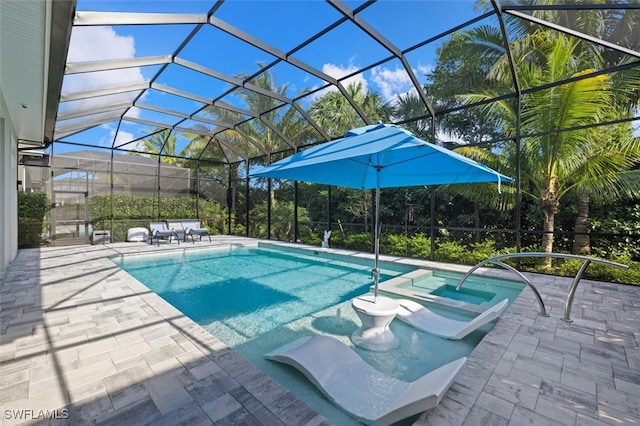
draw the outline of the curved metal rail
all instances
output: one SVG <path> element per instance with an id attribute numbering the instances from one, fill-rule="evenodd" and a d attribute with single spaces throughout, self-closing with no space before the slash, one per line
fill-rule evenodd
<path id="1" fill-rule="evenodd" d="M 538 291 L 531 281 L 525 277 L 522 273 L 511 266 L 500 261 L 506 259 L 531 257 L 536 258 L 541 257 L 546 258 L 550 257 L 582 260 L 583 262 L 572 282 L 569 289 L 565 303 L 565 312 L 563 320 L 571 323 L 570 315 L 571 307 L 576 290 L 580 280 L 587 268 L 592 262 L 623 269 L 628 269 L 630 266 L 602 259 L 579 255 L 556 253 L 528 252 L 530 253 L 514 253 L 498 255 L 483 261 L 471 268 L 460 280 L 457 285 L 456 290 L 460 289 L 466 279 L 478 269 L 488 264 L 495 264 L 511 271 L 515 273 L 523 279 L 528 286 L 532 289 L 540 307 L 540 316 L 548 316 L 544 303 Z"/>

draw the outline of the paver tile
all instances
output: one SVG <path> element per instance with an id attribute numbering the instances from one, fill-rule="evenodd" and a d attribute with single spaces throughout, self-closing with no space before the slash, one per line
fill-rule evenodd
<path id="1" fill-rule="evenodd" d="M 492 413 L 506 419 L 510 418 L 514 408 L 514 404 L 504 399 L 491 394 L 486 392 L 482 392 L 479 397 L 476 403 L 477 406 L 483 408 Z"/>
<path id="2" fill-rule="evenodd" d="M 27 408 L 38 401 L 54 406 L 69 404 L 69 425 L 90 424 L 138 425 L 142 422 L 160 425 L 240 424 L 247 425 L 330 425 L 328 421 L 143 285 L 128 276 L 105 257 L 113 254 L 188 249 L 124 243 L 100 246 L 58 247 L 20 251 L 0 283 L 0 409 Z M 550 316 L 541 318 L 534 294 L 526 289 L 478 346 L 438 407 L 416 418 L 416 426 L 493 424 L 578 425 L 615 425 L 640 423 L 638 400 L 640 389 L 640 288 L 583 279 L 572 305 L 572 323 L 563 322 L 565 294 L 572 278 L 526 274 L 541 292 Z M 228 244 L 243 238 L 217 236 L 213 244 Z"/>

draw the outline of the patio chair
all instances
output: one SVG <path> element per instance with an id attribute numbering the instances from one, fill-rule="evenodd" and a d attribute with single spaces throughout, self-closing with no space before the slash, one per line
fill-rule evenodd
<path id="1" fill-rule="evenodd" d="M 437 406 L 466 362 L 466 357 L 460 358 L 430 372 L 413 382 L 406 382 L 384 374 L 367 363 L 351 348 L 333 337 L 322 335 L 316 335 L 301 338 L 266 355 L 265 358 L 290 365 L 299 370 L 333 402 L 347 412 L 365 424 L 388 425 L 433 408 Z"/>
<path id="2" fill-rule="evenodd" d="M 501 300 L 501 302 L 490 307 L 470 321 L 463 321 L 451 319 L 437 314 L 418 303 L 407 299 L 397 299 L 400 308 L 397 314 L 397 318 L 422 331 L 452 340 L 457 340 L 462 339 L 482 326 L 500 317 L 504 312 L 508 306 L 508 299 Z"/>
<path id="3" fill-rule="evenodd" d="M 184 229 L 184 241 L 186 241 L 187 236 L 191 237 L 193 243 L 195 243 L 194 237 L 195 235 L 199 236 L 199 240 L 201 241 L 203 235 L 207 235 L 209 238 L 209 242 L 211 242 L 211 237 L 209 231 L 205 228 L 201 228 L 200 220 L 182 220 L 182 226 Z"/>
<path id="4" fill-rule="evenodd" d="M 151 234 L 151 244 L 153 243 L 154 237 L 159 247 L 160 239 L 168 239 L 170 244 L 172 239 L 174 236 L 179 246 L 179 238 L 177 233 L 174 229 L 169 229 L 165 222 L 151 222 L 149 223 Z"/>
<path id="5" fill-rule="evenodd" d="M 177 234 L 179 239 L 184 239 L 185 237 L 185 229 L 183 225 L 183 223 L 181 219 L 167 219 L 163 221 L 166 223 L 168 229 L 173 229 Z"/>

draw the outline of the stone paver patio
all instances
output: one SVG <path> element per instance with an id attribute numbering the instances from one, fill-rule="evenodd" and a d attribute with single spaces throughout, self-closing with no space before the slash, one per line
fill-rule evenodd
<path id="1" fill-rule="evenodd" d="M 110 255 L 178 249 L 175 244 L 116 243 L 102 246 L 80 246 L 22 250 L 6 272 L 0 290 L 0 406 L 3 424 L 110 424 L 117 425 L 162 424 L 317 425 L 330 423 L 324 418 L 108 260 Z M 526 289 L 473 352 L 461 373 L 437 409 L 422 414 L 415 425 L 611 425 L 640 424 L 640 287 L 582 280 L 574 299 L 571 324 L 561 320 L 570 279 L 539 275 L 527 275 L 540 290 L 550 316 L 541 318 L 532 290 Z M 216 236 L 213 243 L 180 244 L 180 249 L 254 241 L 238 237 Z"/>

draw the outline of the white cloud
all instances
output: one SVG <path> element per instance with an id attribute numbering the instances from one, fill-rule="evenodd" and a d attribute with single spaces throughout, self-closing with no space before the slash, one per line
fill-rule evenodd
<path id="1" fill-rule="evenodd" d="M 118 146 L 131 141 L 134 139 L 134 135 L 132 133 L 123 131 L 124 130 L 120 129 L 116 137 L 114 146 Z M 140 150 L 144 147 L 141 141 L 134 142 L 136 143 L 123 146 L 121 149 L 128 150 Z M 110 133 L 111 140 L 112 138 L 113 140 L 115 129 L 112 129 Z"/>
<path id="2" fill-rule="evenodd" d="M 416 75 L 420 81 L 426 80 L 426 75 L 430 74 L 434 69 L 434 66 L 429 64 L 426 65 L 420 64 L 418 66 Z"/>
<path id="3" fill-rule="evenodd" d="M 411 80 L 405 69 L 397 67 L 395 70 L 378 66 L 372 69 L 371 72 L 372 81 L 379 87 L 381 95 L 386 102 L 394 103 L 399 93 L 403 93 L 413 88 Z"/>
<path id="4" fill-rule="evenodd" d="M 135 53 L 134 38 L 130 36 L 119 36 L 112 27 L 75 27 L 73 30 L 68 55 L 69 62 L 80 62 L 110 59 L 129 58 L 134 57 Z"/>
<path id="5" fill-rule="evenodd" d="M 360 69 L 352 63 L 347 66 L 337 65 L 329 63 L 323 65 L 322 72 L 336 79 L 339 79 L 347 75 L 357 72 Z M 368 89 L 368 83 L 362 74 L 357 74 L 342 81 L 342 85 L 346 87 L 352 84 L 361 84 L 364 91 Z M 334 85 L 314 93 L 311 97 L 312 102 L 329 92 L 339 91 Z"/>
<path id="6" fill-rule="evenodd" d="M 346 67 L 344 67 L 332 64 L 327 64 L 323 65 L 322 71 L 326 74 L 337 79 L 339 79 L 347 75 L 357 72 L 359 68 L 351 63 Z M 343 86 L 347 86 L 360 83 L 366 91 L 368 86 L 368 82 L 364 78 L 362 74 L 357 74 L 342 81 Z"/>
<path id="7" fill-rule="evenodd" d="M 365 78 L 365 73 L 359 73 L 343 81 L 344 86 L 352 84 L 361 84 L 364 90 L 372 89 L 380 93 L 385 101 L 393 105 L 397 102 L 399 95 L 405 95 L 408 93 L 416 93 L 416 89 L 413 84 L 408 74 L 404 68 L 396 66 L 395 69 L 381 66 L 377 66 L 370 71 L 369 75 L 369 79 Z M 360 69 L 351 62 L 347 66 L 328 63 L 323 65 L 322 71 L 332 77 L 338 79 L 358 71 Z M 424 76 L 428 74 L 434 68 L 430 65 L 425 65 L 419 64 L 417 68 L 412 70 L 421 82 L 426 80 Z M 338 89 L 332 86 L 315 93 L 310 100 L 312 102 L 327 93 Z"/>
<path id="8" fill-rule="evenodd" d="M 417 90 L 413 84 L 408 74 L 404 68 L 398 66 L 394 69 L 379 66 L 371 69 L 371 77 L 372 81 L 378 88 L 385 101 L 393 105 L 397 103 L 399 96 L 404 96 L 409 93 L 417 93 Z M 422 84 L 426 81 L 426 77 L 433 69 L 433 65 L 428 65 L 418 64 L 417 68 L 412 69 L 413 74 L 417 77 L 418 81 Z"/>
<path id="9" fill-rule="evenodd" d="M 75 27 L 72 33 L 69 49 L 68 58 L 69 63 L 131 58 L 135 57 L 135 41 L 133 37 L 118 35 L 112 27 Z M 65 76 L 62 93 L 67 94 L 143 82 L 144 78 L 139 67 L 114 70 L 70 75 Z M 122 94 L 91 98 L 73 102 L 73 106 L 61 104 L 61 112 L 84 110 L 120 102 L 133 100 L 138 92 L 128 92 Z"/>

